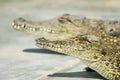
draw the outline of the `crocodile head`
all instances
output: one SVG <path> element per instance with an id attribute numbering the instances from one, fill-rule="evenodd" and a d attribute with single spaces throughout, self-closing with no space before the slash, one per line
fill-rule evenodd
<path id="1" fill-rule="evenodd" d="M 36 39 L 36 46 L 40 47 L 41 48 L 47 49 L 58 52 L 72 56 L 78 58 L 82 60 L 88 64 L 90 64 L 94 62 L 99 60 L 104 56 L 102 50 L 101 52 L 100 44 L 96 42 L 92 41 L 92 42 L 88 40 L 88 38 L 84 35 L 80 35 L 64 40 L 57 40 L 51 41 L 47 39 L 43 38 L 40 38 Z"/>
<path id="2" fill-rule="evenodd" d="M 23 32 L 33 34 L 38 36 L 39 37 L 43 37 L 50 40 L 62 40 L 67 39 L 71 37 L 77 36 L 78 34 L 82 34 L 83 32 L 84 31 L 85 33 L 85 30 L 83 30 L 84 29 L 79 27 L 75 24 L 68 18 L 69 14 L 66 14 L 57 18 L 53 19 L 47 21 L 35 22 L 28 20 L 27 20 L 23 18 L 19 18 L 14 20 L 13 27 L 15 29 L 21 32 Z"/>
<path id="3" fill-rule="evenodd" d="M 98 38 L 92 34 L 93 35 L 90 35 L 89 28 L 88 26 L 85 26 L 84 21 L 87 20 L 85 17 L 77 17 L 73 15 L 72 18 L 70 14 L 65 14 L 57 18 L 55 18 L 51 20 L 39 22 L 35 22 L 26 20 L 22 18 L 15 19 L 14 21 L 13 28 L 21 32 L 24 32 L 36 35 L 40 37 L 41 38 L 36 39 L 36 44 L 38 47 L 42 47 L 47 49 L 59 52 L 66 54 L 83 59 L 89 61 L 94 61 L 99 60 L 102 56 L 103 55 L 98 53 L 100 53 L 100 45 L 92 43 L 91 42 L 99 41 L 98 40 Z M 90 38 L 93 37 L 94 37 L 94 39 Z M 88 53 L 90 54 L 87 54 Z"/>

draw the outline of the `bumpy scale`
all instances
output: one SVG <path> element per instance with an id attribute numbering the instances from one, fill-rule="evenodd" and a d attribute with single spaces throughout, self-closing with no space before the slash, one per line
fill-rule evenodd
<path id="1" fill-rule="evenodd" d="M 36 39 L 36 45 L 43 48 L 59 52 L 78 58 L 84 62 L 87 66 L 96 71 L 100 74 L 107 79 L 112 80 L 120 80 L 120 22 L 116 21 L 109 21 L 101 20 L 91 19 L 84 17 L 67 14 L 65 14 L 57 18 L 55 18 L 51 20 L 39 22 L 35 22 L 26 20 L 22 18 L 15 19 L 13 25 L 14 29 L 18 30 L 19 31 L 28 33 L 33 34 L 40 37 L 39 39 Z"/>

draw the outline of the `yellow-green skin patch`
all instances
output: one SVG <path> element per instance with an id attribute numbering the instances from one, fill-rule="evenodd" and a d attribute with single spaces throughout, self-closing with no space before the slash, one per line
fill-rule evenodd
<path id="1" fill-rule="evenodd" d="M 120 80 L 120 22 L 116 21 L 107 21 L 101 20 L 91 19 L 84 17 L 77 16 L 68 14 L 65 14 L 57 18 L 55 18 L 51 20 L 39 22 L 35 22 L 26 20 L 22 18 L 15 19 L 14 22 L 13 26 L 14 28 L 15 29 L 22 32 L 33 34 L 40 37 L 39 39 L 36 39 L 36 45 L 43 48 L 59 52 L 78 58 L 84 62 L 87 66 L 96 71 L 100 74 L 107 79 L 112 80 Z"/>

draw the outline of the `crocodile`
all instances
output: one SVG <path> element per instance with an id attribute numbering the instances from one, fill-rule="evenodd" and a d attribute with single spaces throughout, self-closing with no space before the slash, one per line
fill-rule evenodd
<path id="1" fill-rule="evenodd" d="M 13 21 L 13 28 L 18 31 L 27 33 L 35 35 L 39 37 L 35 40 L 36 44 L 36 46 L 47 49 L 62 53 L 63 54 L 67 54 L 67 55 L 75 57 L 79 59 L 89 67 L 89 68 L 94 70 L 104 77 L 105 79 L 112 80 L 120 80 L 120 23 L 119 21 L 109 20 L 96 19 L 92 18 L 88 18 L 81 16 L 66 14 L 64 14 L 60 16 L 49 20 L 37 22 L 29 20 L 27 20 L 23 18 L 18 18 Z"/>

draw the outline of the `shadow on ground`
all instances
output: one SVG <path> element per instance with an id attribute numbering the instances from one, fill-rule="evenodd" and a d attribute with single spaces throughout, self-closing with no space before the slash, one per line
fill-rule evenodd
<path id="1" fill-rule="evenodd" d="M 83 71 L 81 72 L 75 72 L 61 73 L 57 73 L 53 75 L 48 75 L 51 77 L 65 77 L 78 78 L 89 78 L 100 79 L 105 80 L 103 77 L 96 72 L 91 72 Z"/>
<path id="2" fill-rule="evenodd" d="M 51 54 L 60 55 L 66 55 L 58 52 L 57 52 L 45 49 L 41 49 L 31 48 L 29 49 L 24 49 L 23 52 L 32 53 L 47 54 Z"/>
<path id="3" fill-rule="evenodd" d="M 57 73 L 53 75 L 48 75 L 51 77 L 65 77 L 78 78 L 92 78 L 96 79 L 107 80 L 105 79 L 100 75 L 96 72 L 94 71 L 82 71 L 80 72 L 73 72 L 61 73 Z M 28 49 L 24 49 L 23 52 L 32 53 L 44 54 L 48 54 L 61 55 L 65 56 L 65 55 L 57 52 L 45 49 L 44 49 L 30 48 Z"/>

